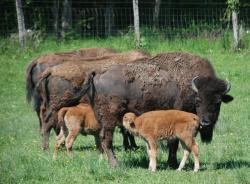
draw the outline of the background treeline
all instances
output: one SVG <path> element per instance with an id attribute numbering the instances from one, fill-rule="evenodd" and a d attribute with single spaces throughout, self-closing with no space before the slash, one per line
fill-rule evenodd
<path id="1" fill-rule="evenodd" d="M 42 36 L 54 35 L 58 39 L 64 39 L 90 37 L 97 37 L 102 38 L 110 36 L 122 35 L 133 32 L 134 21 L 133 0 L 92 0 L 94 1 L 85 0 L 15 0 L 20 2 L 24 16 L 25 30 L 31 30 L 36 32 L 36 36 Z M 176 37 L 187 38 L 200 36 L 205 37 L 217 37 L 225 34 L 225 30 L 232 30 L 230 3 L 237 3 L 237 29 L 239 32 L 246 32 L 250 25 L 250 0 L 160 0 L 138 0 L 139 9 L 140 31 L 142 35 L 159 36 L 163 38 L 171 39 Z M 0 3 L 0 35 L 5 37 L 18 32 L 16 5 L 13 0 L 2 0 Z"/>

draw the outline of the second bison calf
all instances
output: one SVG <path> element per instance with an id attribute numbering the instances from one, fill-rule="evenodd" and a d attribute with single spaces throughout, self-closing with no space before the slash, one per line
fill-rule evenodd
<path id="1" fill-rule="evenodd" d="M 182 111 L 174 110 L 162 110 L 158 111 L 153 111 L 145 113 L 138 117 L 133 113 L 126 113 L 123 118 L 123 126 L 132 133 L 143 138 L 146 142 L 148 153 L 150 158 L 149 169 L 154 172 L 156 171 L 157 141 L 164 139 L 179 139 L 184 150 L 184 155 L 178 169 L 179 171 L 183 169 L 185 163 L 188 158 L 191 151 L 193 152 L 194 156 L 194 170 L 195 172 L 199 170 L 199 158 L 198 147 L 195 141 L 194 137 L 196 136 L 199 124 L 198 117 L 194 114 Z"/>
<path id="2" fill-rule="evenodd" d="M 56 159 L 57 158 L 58 150 L 61 144 L 65 141 L 68 155 L 71 156 L 72 154 L 72 149 L 73 143 L 79 133 L 80 133 L 84 135 L 91 134 L 89 135 L 94 135 L 97 149 L 102 153 L 103 152 L 100 141 L 99 135 L 101 128 L 100 124 L 98 122 L 95 117 L 93 110 L 90 105 L 82 103 L 78 105 L 73 107 L 65 107 L 61 109 L 58 113 L 58 122 L 61 127 L 61 130 L 59 135 L 57 136 L 56 141 L 55 147 L 54 154 L 53 158 Z M 66 141 L 65 139 L 66 136 Z"/>

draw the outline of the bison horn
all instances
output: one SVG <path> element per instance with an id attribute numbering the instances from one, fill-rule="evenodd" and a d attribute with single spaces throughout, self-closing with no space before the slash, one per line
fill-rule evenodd
<path id="1" fill-rule="evenodd" d="M 231 87 L 231 85 L 227 79 L 226 82 L 226 91 L 225 89 L 224 94 L 228 93 L 230 91 Z"/>
<path id="2" fill-rule="evenodd" d="M 195 80 L 200 76 L 197 76 L 193 78 L 192 81 L 192 89 L 196 92 L 198 92 L 198 89 L 195 84 Z"/>

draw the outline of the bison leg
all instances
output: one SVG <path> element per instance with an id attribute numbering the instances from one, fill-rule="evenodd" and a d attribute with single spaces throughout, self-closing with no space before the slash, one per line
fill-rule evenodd
<path id="1" fill-rule="evenodd" d="M 36 111 L 39 121 L 39 129 L 40 135 L 43 135 L 42 128 L 42 121 L 40 117 L 40 111 Z"/>
<path id="2" fill-rule="evenodd" d="M 103 132 L 103 136 L 101 141 L 103 149 L 106 154 L 107 155 L 110 166 L 113 167 L 117 166 L 117 161 L 114 153 L 113 150 L 112 142 L 113 138 L 114 128 L 108 128 L 108 129 L 104 127 L 102 128 L 104 128 Z"/>
<path id="3" fill-rule="evenodd" d="M 129 148 L 129 142 L 128 135 L 124 127 L 122 125 L 121 127 L 120 130 L 121 128 L 121 133 L 123 137 L 123 146 L 125 151 L 127 151 Z"/>
<path id="4" fill-rule="evenodd" d="M 168 143 L 169 153 L 168 160 L 167 162 L 170 168 L 172 168 L 176 169 L 178 167 L 177 156 L 177 152 L 179 141 L 180 140 L 173 140 L 169 142 Z"/>
<path id="5" fill-rule="evenodd" d="M 53 125 L 53 129 L 57 136 L 58 134 L 59 136 L 61 129 L 61 128 L 56 122 L 54 127 Z"/>
<path id="6" fill-rule="evenodd" d="M 48 150 L 49 148 L 49 141 L 50 131 L 52 127 L 52 126 L 49 125 L 51 124 L 47 124 L 43 125 L 43 132 L 42 130 L 43 134 L 43 150 Z"/>
<path id="7" fill-rule="evenodd" d="M 96 147 L 100 154 L 103 154 L 103 149 L 101 143 L 100 136 L 99 135 L 95 135 L 95 141 Z"/>
<path id="8" fill-rule="evenodd" d="M 130 141 L 131 149 L 134 150 L 138 149 L 138 146 L 137 146 L 133 135 L 128 132 L 129 133 L 127 133 Z"/>
<path id="9" fill-rule="evenodd" d="M 54 119 L 52 117 L 48 122 L 42 121 L 42 126 L 43 142 L 43 150 L 48 150 L 49 148 L 49 138 L 51 129 L 54 127 L 55 123 Z"/>

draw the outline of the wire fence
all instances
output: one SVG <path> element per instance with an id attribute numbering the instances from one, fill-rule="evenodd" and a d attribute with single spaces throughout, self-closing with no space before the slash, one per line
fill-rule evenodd
<path id="1" fill-rule="evenodd" d="M 226 7 L 208 7 L 204 6 L 204 7 L 165 8 L 160 8 L 159 17 L 159 25 L 157 30 L 169 37 L 177 35 L 188 36 L 196 36 L 204 32 L 216 35 L 228 28 L 228 21 L 225 20 Z M 107 37 L 105 36 L 124 34 L 133 27 L 133 11 L 132 7 L 114 7 L 108 8 L 104 7 L 90 7 L 72 8 L 72 25 L 70 30 L 70 34 L 81 37 Z M 53 7 L 23 7 L 25 19 L 26 29 L 40 30 L 47 35 L 55 33 L 55 16 L 53 12 Z M 0 32 L 1 36 L 8 36 L 13 33 L 17 33 L 17 25 L 15 9 L 12 7 L 0 7 L 1 16 L 0 17 Z M 147 8 L 139 8 L 140 20 L 140 25 L 145 34 L 156 34 L 153 22 L 154 8 L 151 7 Z M 245 29 L 250 29 L 250 7 L 245 7 L 240 9 L 239 22 Z M 58 13 L 59 17 L 58 22 L 60 32 L 61 20 L 62 9 Z"/>

